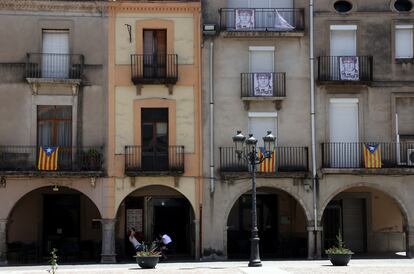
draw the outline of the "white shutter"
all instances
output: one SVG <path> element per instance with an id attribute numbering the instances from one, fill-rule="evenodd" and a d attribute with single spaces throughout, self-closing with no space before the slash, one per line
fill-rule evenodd
<path id="1" fill-rule="evenodd" d="M 69 65 L 70 61 L 69 50 L 69 32 L 67 31 L 43 30 L 42 63 L 42 78 L 69 78 Z"/>
<path id="2" fill-rule="evenodd" d="M 258 141 L 258 146 L 263 146 L 263 137 L 267 135 L 267 131 L 272 131 L 273 136 L 277 136 L 277 114 L 275 113 L 249 113 L 249 134 L 251 133 Z"/>
<path id="3" fill-rule="evenodd" d="M 273 72 L 274 70 L 274 51 L 275 50 L 270 47 L 251 47 L 250 50 L 250 72 Z"/>
<path id="4" fill-rule="evenodd" d="M 293 8 L 293 0 L 270 0 L 270 8 Z"/>
<path id="5" fill-rule="evenodd" d="M 413 25 L 397 25 L 395 31 L 395 57 L 398 58 L 413 58 Z"/>
<path id="6" fill-rule="evenodd" d="M 249 7 L 249 0 L 228 0 L 228 6 L 226 7 L 231 8 L 245 8 Z"/>
<path id="7" fill-rule="evenodd" d="M 350 26 L 331 26 L 330 49 L 330 56 L 356 56 L 356 26 L 352 25 Z"/>
<path id="8" fill-rule="evenodd" d="M 330 143 L 332 143 L 330 149 L 330 163 L 331 167 L 341 168 L 342 167 L 359 167 L 359 149 L 357 144 L 358 140 L 358 99 L 331 99 L 330 103 L 329 114 Z"/>

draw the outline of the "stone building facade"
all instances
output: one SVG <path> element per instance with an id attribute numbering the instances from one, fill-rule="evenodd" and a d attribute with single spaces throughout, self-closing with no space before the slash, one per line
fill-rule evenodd
<path id="1" fill-rule="evenodd" d="M 108 181 L 104 178 L 106 133 L 107 71 L 107 22 L 104 3 L 100 1 L 0 1 L 1 36 L 4 38 L 0 46 L 0 129 L 0 175 L 1 181 L 0 198 L 1 202 L 0 263 L 35 263 L 48 256 L 52 247 L 58 247 L 63 260 L 99 260 L 101 251 L 101 224 L 92 220 L 100 220 L 105 214 L 106 197 L 103 193 Z"/>

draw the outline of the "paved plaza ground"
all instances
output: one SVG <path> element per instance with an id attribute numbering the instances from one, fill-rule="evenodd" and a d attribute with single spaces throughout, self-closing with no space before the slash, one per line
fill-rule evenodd
<path id="1" fill-rule="evenodd" d="M 264 261 L 262 268 L 249 268 L 246 261 L 206 262 L 169 262 L 159 263 L 156 269 L 144 270 L 140 268 L 135 264 L 124 264 L 102 265 L 98 264 L 92 265 L 60 265 L 57 274 L 81 273 L 82 274 L 128 274 L 132 273 L 143 274 L 149 273 L 176 274 L 205 274 L 215 273 L 220 274 L 253 274 L 257 273 L 272 274 L 340 274 L 348 273 L 367 274 L 414 274 L 414 260 L 406 259 L 353 259 L 348 267 L 333 267 L 328 260 L 317 260 L 311 261 L 307 260 L 295 261 Z M 31 266 L 7 267 L 0 267 L 0 274 L 46 274 L 49 266 Z"/>

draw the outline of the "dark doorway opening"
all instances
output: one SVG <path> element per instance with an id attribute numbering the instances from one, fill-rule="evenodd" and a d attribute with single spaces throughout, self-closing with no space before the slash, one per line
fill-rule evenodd
<path id="1" fill-rule="evenodd" d="M 80 194 L 69 194 L 49 195 L 45 194 L 43 198 L 44 219 L 43 226 L 43 256 L 49 256 L 51 250 L 54 248 L 58 249 L 61 260 L 69 261 L 79 260 L 80 228 Z"/>

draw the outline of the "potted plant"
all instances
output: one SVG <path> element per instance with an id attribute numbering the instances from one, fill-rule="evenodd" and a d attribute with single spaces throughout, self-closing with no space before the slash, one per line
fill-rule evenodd
<path id="1" fill-rule="evenodd" d="M 100 170 L 101 159 L 101 155 L 98 150 L 94 148 L 90 148 L 86 153 L 85 158 L 86 169 L 90 171 L 95 171 Z"/>
<path id="2" fill-rule="evenodd" d="M 136 252 L 135 256 L 138 264 L 141 268 L 149 269 L 150 268 L 155 268 L 158 262 L 161 255 L 161 253 L 158 249 L 157 244 L 156 242 L 152 242 L 151 246 L 149 246 L 144 243 L 143 244 L 143 250 L 141 251 Z"/>
<path id="3" fill-rule="evenodd" d="M 334 246 L 326 250 L 325 251 L 325 252 L 328 256 L 331 262 L 334 266 L 346 266 L 349 262 L 353 253 L 350 249 L 346 248 L 342 239 L 342 238 L 340 231 L 336 237 L 338 244 L 337 246 Z"/>

